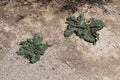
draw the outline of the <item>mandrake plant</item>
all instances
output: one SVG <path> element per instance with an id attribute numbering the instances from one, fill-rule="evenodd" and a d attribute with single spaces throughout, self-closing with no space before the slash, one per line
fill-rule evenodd
<path id="1" fill-rule="evenodd" d="M 69 17 L 65 20 L 68 20 L 66 22 L 68 25 L 65 31 L 64 30 L 64 35 L 65 37 L 69 37 L 70 36 L 74 33 L 81 38 L 82 38 L 86 41 L 94 44 L 92 45 L 96 45 L 95 44 L 99 38 L 99 34 L 96 32 L 100 30 L 104 27 L 104 25 L 103 21 L 99 20 L 100 19 L 91 18 L 88 20 L 86 20 L 83 14 L 79 14 L 81 15 L 76 18 L 73 16 L 74 17 Z"/>
<path id="2" fill-rule="evenodd" d="M 42 38 L 38 35 L 36 33 L 32 39 L 28 39 L 25 41 L 23 41 L 20 43 L 21 47 L 20 46 L 18 53 L 17 51 L 18 55 L 26 56 L 25 57 L 29 59 L 30 63 L 34 63 L 38 61 L 40 58 L 40 56 L 44 54 L 47 48 L 51 46 L 51 44 L 50 46 L 47 42 L 46 44 L 41 43 L 43 39 L 44 38 Z"/>

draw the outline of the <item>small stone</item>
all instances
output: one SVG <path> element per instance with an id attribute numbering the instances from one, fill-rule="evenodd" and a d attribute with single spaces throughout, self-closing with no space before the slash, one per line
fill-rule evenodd
<path id="1" fill-rule="evenodd" d="M 16 22 L 18 22 L 23 19 L 24 19 L 25 16 L 24 15 L 20 15 L 20 14 L 16 16 Z"/>
<path id="2" fill-rule="evenodd" d="M 54 66 L 53 68 L 52 66 L 52 70 L 55 70 Z"/>

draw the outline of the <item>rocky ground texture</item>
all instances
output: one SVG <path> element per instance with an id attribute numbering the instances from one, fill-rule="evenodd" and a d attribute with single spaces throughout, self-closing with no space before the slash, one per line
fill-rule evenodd
<path id="1" fill-rule="evenodd" d="M 106 5 L 92 5 L 86 4 L 81 6 L 77 6 L 77 11 L 73 13 L 71 13 L 68 11 L 59 11 L 59 8 L 62 4 L 61 0 L 56 0 L 56 2 L 49 3 L 45 3 L 45 5 L 40 4 L 42 3 L 37 3 L 32 0 L 30 0 L 34 2 L 32 4 L 28 2 L 21 3 L 17 2 L 8 3 L 3 0 L 0 4 L 0 80 L 120 80 L 120 4 L 119 0 L 114 0 L 110 3 Z M 105 22 L 105 27 L 100 31 L 99 32 L 100 34 L 100 38 L 96 45 L 92 45 L 91 43 L 86 42 L 82 39 L 78 38 L 75 34 L 70 37 L 66 39 L 63 34 L 66 27 L 65 21 L 68 16 L 73 15 L 78 16 L 80 13 L 84 13 L 85 17 L 88 18 L 93 17 L 101 19 Z M 44 38 L 44 42 L 48 42 L 52 44 L 53 44 L 53 46 L 47 49 L 46 53 L 41 58 L 38 62 L 34 64 L 30 64 L 28 60 L 27 59 L 17 55 L 16 52 L 19 48 L 19 42 L 28 38 L 30 38 L 36 33 L 43 37 Z"/>

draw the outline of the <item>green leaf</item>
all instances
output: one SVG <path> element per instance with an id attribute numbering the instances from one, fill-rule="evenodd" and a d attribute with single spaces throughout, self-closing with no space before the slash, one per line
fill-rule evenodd
<path id="1" fill-rule="evenodd" d="M 77 17 L 78 23 L 78 25 L 82 26 L 83 24 L 84 26 L 85 21 L 84 14 L 81 14 L 81 15 Z"/>
<path id="2" fill-rule="evenodd" d="M 84 40 L 91 43 L 95 44 L 96 42 L 96 37 L 92 35 L 91 31 L 87 29 L 84 31 Z"/>
<path id="3" fill-rule="evenodd" d="M 64 36 L 67 37 L 71 36 L 74 32 L 74 29 L 66 29 L 64 32 Z"/>
<path id="4" fill-rule="evenodd" d="M 77 33 L 75 34 L 81 38 L 83 37 L 83 32 L 84 30 L 80 28 L 78 28 L 75 32 Z"/>
<path id="5" fill-rule="evenodd" d="M 69 26 L 67 27 L 71 28 L 75 28 L 77 26 L 76 22 L 77 24 L 77 19 L 76 21 L 75 17 L 68 17 L 66 22 Z"/>
<path id="6" fill-rule="evenodd" d="M 90 18 L 89 22 L 90 24 L 89 25 L 94 31 L 98 31 L 102 29 L 104 27 L 104 23 L 100 20 L 94 18 Z"/>

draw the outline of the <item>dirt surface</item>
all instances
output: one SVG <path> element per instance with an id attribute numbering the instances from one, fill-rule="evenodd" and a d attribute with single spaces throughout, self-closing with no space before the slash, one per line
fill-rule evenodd
<path id="1" fill-rule="evenodd" d="M 23 6 L 10 3 L 4 6 L 0 6 L 0 80 L 120 80 L 120 1 L 118 0 L 113 0 L 113 2 L 108 4 L 109 5 L 95 6 L 86 5 L 78 7 L 78 11 L 73 14 L 68 14 L 68 12 L 60 12 L 57 10 L 59 6 L 55 5 L 55 6 L 48 5 L 47 7 L 42 7 L 36 3 L 29 5 L 27 5 Z M 81 13 L 84 13 L 86 18 L 94 17 L 97 18 L 104 20 L 105 24 L 105 26 L 100 32 L 99 30 L 100 36 L 100 38 L 96 45 L 93 45 L 81 39 L 74 35 L 68 38 L 65 38 L 63 34 L 66 27 L 65 21 L 68 16 L 73 15 L 77 16 Z M 52 44 L 53 44 L 53 46 L 47 49 L 46 53 L 41 58 L 38 62 L 34 64 L 30 64 L 28 60 L 27 59 L 17 55 L 16 52 L 19 48 L 19 42 L 28 38 L 30 38 L 36 33 L 43 37 L 44 38 L 44 42 L 48 42 Z M 53 3 L 56 4 L 58 3 Z"/>

